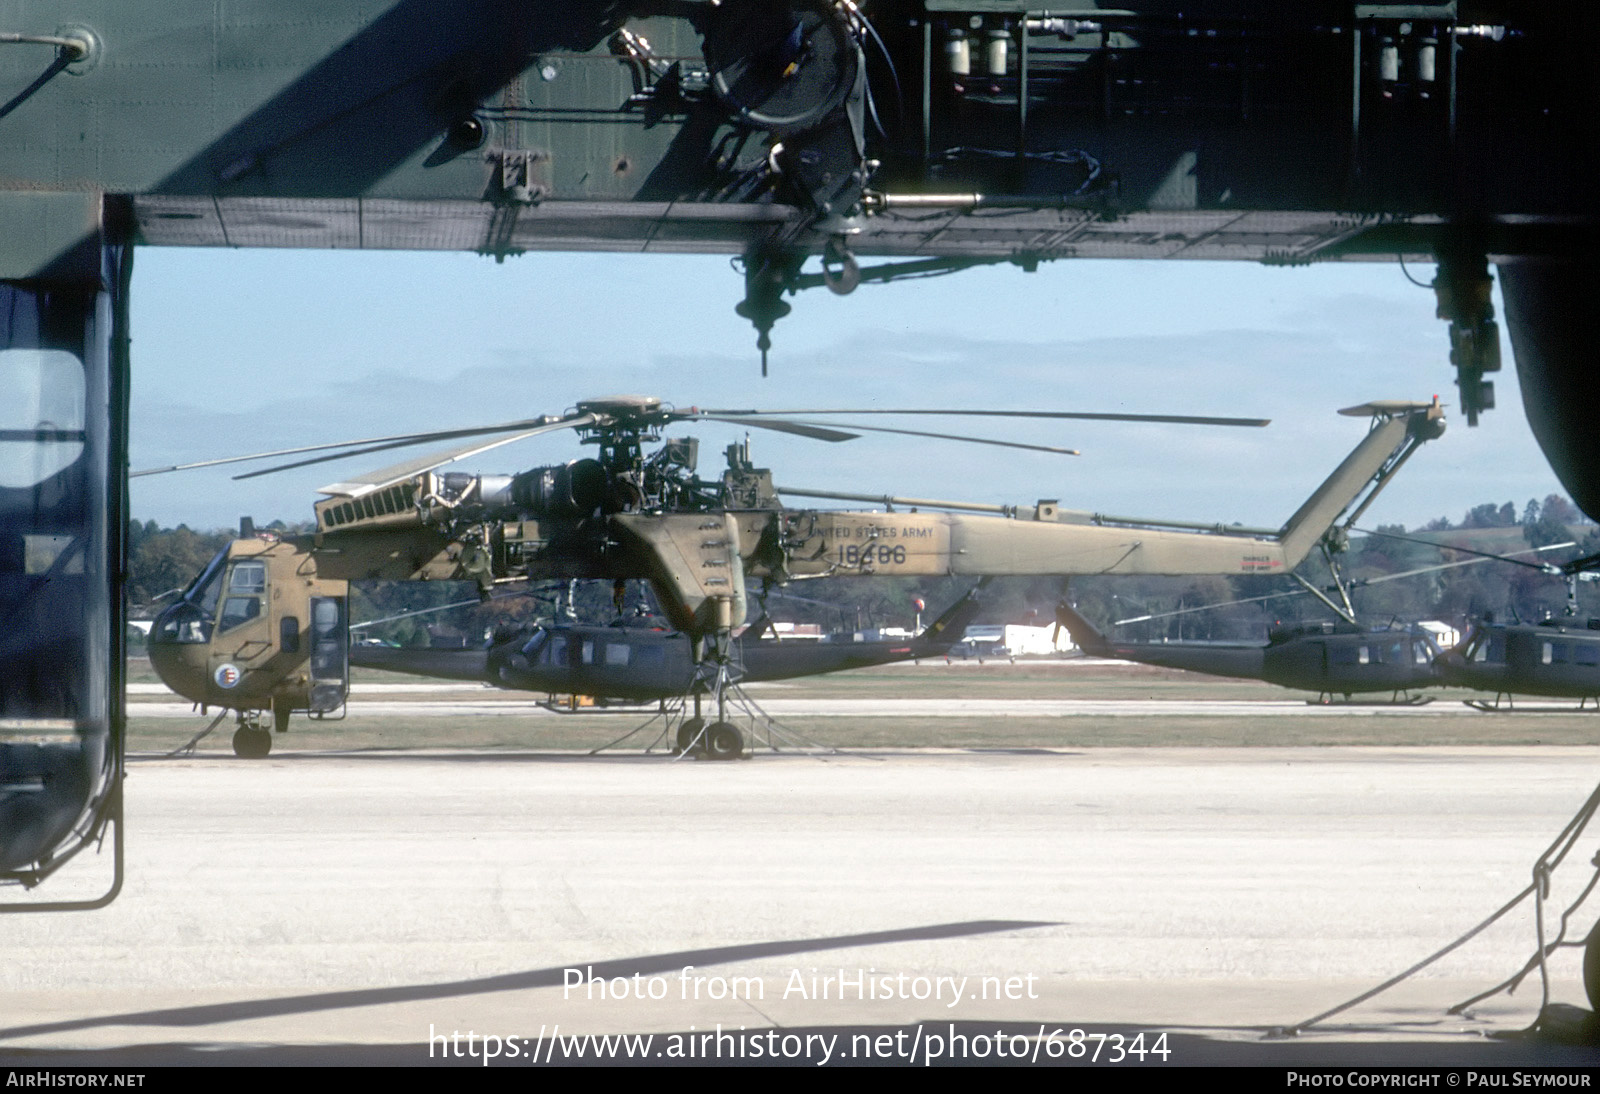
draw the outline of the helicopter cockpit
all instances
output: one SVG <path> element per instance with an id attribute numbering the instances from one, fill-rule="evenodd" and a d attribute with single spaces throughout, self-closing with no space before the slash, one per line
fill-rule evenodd
<path id="1" fill-rule="evenodd" d="M 228 568 L 229 549 L 225 549 L 214 558 L 174 604 L 160 614 L 152 627 L 150 641 L 154 643 L 196 644 L 209 642 L 213 632 L 225 633 L 261 616 L 267 583 L 267 563 L 257 559 L 238 559 Z"/>
<path id="2" fill-rule="evenodd" d="M 149 642 L 160 644 L 200 644 L 210 641 L 229 552 L 225 546 L 180 595 L 177 601 L 161 612 L 152 626 Z"/>

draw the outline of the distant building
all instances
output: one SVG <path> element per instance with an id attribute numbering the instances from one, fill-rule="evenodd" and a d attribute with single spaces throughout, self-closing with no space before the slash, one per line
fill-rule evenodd
<path id="1" fill-rule="evenodd" d="M 1435 642 L 1441 649 L 1448 650 L 1460 644 L 1462 637 L 1459 630 L 1439 621 L 1424 621 L 1417 624 L 1417 628 L 1432 636 Z"/>
<path id="2" fill-rule="evenodd" d="M 1000 656 L 1049 656 L 1072 651 L 1075 647 L 1065 629 L 1058 629 L 1053 623 L 1048 626 L 1035 626 L 1023 624 L 989 624 L 968 626 L 961 642 L 951 651 L 956 654 L 975 657 Z"/>
<path id="3" fill-rule="evenodd" d="M 770 630 L 766 632 L 780 640 L 820 641 L 825 637 L 821 627 L 816 624 L 806 624 L 774 621 L 770 625 Z"/>

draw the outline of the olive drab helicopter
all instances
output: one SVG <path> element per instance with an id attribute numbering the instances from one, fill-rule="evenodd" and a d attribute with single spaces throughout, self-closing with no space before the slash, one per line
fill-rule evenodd
<path id="1" fill-rule="evenodd" d="M 1592 557 L 1557 566 L 1541 567 L 1547 573 L 1564 577 L 1569 585 L 1566 613 L 1533 623 L 1503 623 L 1489 617 L 1474 626 L 1463 643 L 1443 654 L 1438 661 L 1438 671 L 1446 684 L 1495 694 L 1494 701 L 1463 700 L 1468 705 L 1487 712 L 1514 708 L 1514 697 L 1578 698 L 1580 710 L 1592 702 L 1600 712 L 1600 619 L 1579 617 L 1577 598 L 1578 582 L 1600 579 L 1600 574 L 1591 568 L 1597 560 Z"/>
<path id="2" fill-rule="evenodd" d="M 1529 663 L 1520 673 L 1507 673 L 1505 627 L 1482 629 L 1456 649 L 1443 649 L 1434 633 L 1418 625 L 1359 625 L 1348 593 L 1353 589 L 1464 566 L 1500 561 L 1558 575 L 1560 566 L 1459 548 L 1450 549 L 1477 557 L 1349 582 L 1332 566 L 1336 601 L 1297 575 L 1303 587 L 1269 595 L 1118 620 L 1129 623 L 1308 593 L 1316 595 L 1341 617 L 1335 621 L 1294 623 L 1270 628 L 1266 643 L 1117 641 L 1098 630 L 1063 596 L 1056 609 L 1056 621 L 1088 655 L 1226 677 L 1261 680 L 1289 689 L 1317 693 L 1314 702 L 1326 704 L 1341 695 L 1346 702 L 1359 694 L 1391 692 L 1390 703 L 1418 705 L 1432 701 L 1423 689 L 1450 685 L 1509 692 L 1525 690 L 1509 684 L 1536 686 L 1533 653 L 1522 654 L 1522 646 L 1534 647 L 1538 637 L 1522 634 L 1535 628 L 1514 628 L 1519 662 Z M 1600 628 L 1586 650 L 1575 640 L 1557 643 L 1559 661 L 1545 673 L 1548 685 L 1589 689 L 1532 693 L 1580 696 L 1600 695 Z M 1535 548 L 1517 554 L 1534 554 L 1576 546 L 1569 541 Z M 1566 669 L 1579 655 L 1590 668 Z M 1551 645 L 1545 641 L 1543 665 L 1551 666 Z M 1546 640 L 1558 621 L 1539 625 Z M 1387 532 L 1369 534 L 1410 540 Z"/>
<path id="3" fill-rule="evenodd" d="M 602 704 L 655 702 L 670 713 L 667 703 L 691 695 L 696 669 L 690 636 L 661 625 L 660 619 L 642 614 L 599 625 L 556 620 L 496 635 L 488 645 L 475 649 L 435 649 L 356 645 L 350 652 L 350 665 L 445 679 L 477 681 L 506 689 L 547 693 L 550 710 L 574 709 L 554 702 L 555 695 L 586 696 Z M 908 637 L 862 641 L 810 641 L 764 637 L 771 622 L 765 613 L 733 641 L 730 659 L 739 684 L 804 677 L 942 655 L 958 642 L 981 609 L 983 579 L 922 631 Z M 697 751 L 714 760 L 740 756 L 744 744 L 734 726 L 708 727 L 701 711 L 678 721 L 675 739 L 677 753 Z"/>
<path id="4" fill-rule="evenodd" d="M 348 619 L 324 604 L 324 626 L 313 616 L 317 600 L 344 601 L 346 582 L 365 580 L 451 580 L 475 582 L 484 597 L 501 584 L 571 578 L 648 581 L 671 626 L 690 638 L 696 673 L 691 690 L 721 711 L 732 673 L 732 634 L 746 614 L 750 582 L 768 586 L 808 578 L 858 576 L 1019 576 L 1097 574 L 1179 575 L 1288 573 L 1319 546 L 1327 554 L 1335 521 L 1366 492 L 1358 513 L 1420 445 L 1444 433 L 1443 410 L 1434 402 L 1378 401 L 1340 411 L 1372 422 L 1352 452 L 1280 529 L 1261 529 L 1130 518 L 1063 509 L 1052 500 L 1025 507 L 980 505 L 777 487 L 769 470 L 753 466 L 747 440 L 727 447 L 727 466 L 717 480 L 698 477 L 695 439 L 661 440 L 663 427 L 686 420 L 727 422 L 837 442 L 868 431 L 950 438 L 940 432 L 804 420 L 838 414 L 895 413 L 1146 420 L 1145 416 L 1003 411 L 785 411 L 674 409 L 655 397 L 624 396 L 583 401 L 568 413 L 478 429 L 398 436 L 229 459 L 320 453 L 269 471 L 448 438 L 496 436 L 323 487 L 314 533 L 266 541 L 235 540 L 155 623 L 149 648 L 152 665 L 170 687 L 191 700 L 237 713 L 236 749 L 258 755 L 271 741 L 258 716 L 269 709 L 280 731 L 293 711 L 323 712 L 344 694 Z M 508 443 L 559 430 L 574 430 L 598 455 L 506 476 L 441 471 L 445 465 Z M 875 501 L 882 507 L 871 511 L 792 508 L 780 497 Z M 1265 425 L 1257 420 L 1152 416 L 1164 421 Z M 988 443 L 1066 453 L 1062 448 L 983 440 Z"/>
<path id="5" fill-rule="evenodd" d="M 1466 705 L 1488 712 L 1513 709 L 1528 711 L 1537 708 L 1515 707 L 1515 696 L 1579 699 L 1579 710 L 1592 703 L 1600 711 L 1600 619 L 1579 616 L 1578 585 L 1600 579 L 1600 556 L 1591 555 L 1562 563 L 1534 562 L 1507 555 L 1452 549 L 1477 556 L 1479 561 L 1494 561 L 1532 569 L 1567 582 L 1565 613 L 1535 622 L 1500 623 L 1489 616 L 1474 624 L 1461 644 L 1442 652 L 1433 665 L 1440 684 L 1495 694 L 1492 702 L 1474 698 L 1462 700 Z M 1575 547 L 1573 542 L 1546 545 L 1525 554 Z M 1380 532 L 1387 538 L 1426 542 L 1390 532 Z"/>
<path id="6" fill-rule="evenodd" d="M 1057 619 L 1085 654 L 1227 677 L 1262 680 L 1285 688 L 1316 692 L 1321 703 L 1340 693 L 1347 699 L 1355 693 L 1388 692 L 1413 704 L 1428 700 L 1409 693 L 1441 682 L 1433 663 L 1441 651 L 1430 634 L 1415 628 L 1375 630 L 1344 621 L 1300 624 L 1272 628 L 1267 643 L 1125 642 L 1108 639 L 1070 605 L 1064 602 L 1057 606 Z"/>

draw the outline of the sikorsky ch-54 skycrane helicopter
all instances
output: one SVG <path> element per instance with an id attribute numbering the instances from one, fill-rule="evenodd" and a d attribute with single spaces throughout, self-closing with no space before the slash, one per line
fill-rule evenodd
<path id="1" fill-rule="evenodd" d="M 169 687 L 195 702 L 232 709 L 239 717 L 236 748 L 264 752 L 258 712 L 270 710 L 281 732 L 294 711 L 328 712 L 343 704 L 347 677 L 346 583 L 353 580 L 470 580 L 487 596 L 497 584 L 571 578 L 649 581 L 670 624 L 690 637 L 696 671 L 692 692 L 713 702 L 720 724 L 734 627 L 745 618 L 748 584 L 833 576 L 952 576 L 1287 573 L 1314 549 L 1339 550 L 1335 520 L 1365 492 L 1361 509 L 1420 445 L 1444 432 L 1443 411 L 1436 402 L 1380 401 L 1340 412 L 1372 419 L 1368 433 L 1337 469 L 1279 530 L 1140 520 L 1062 509 L 1052 500 L 1023 508 L 775 488 L 770 471 L 752 465 L 747 441 L 731 445 L 719 480 L 696 476 L 696 440 L 661 440 L 662 428 L 680 421 L 724 421 L 839 442 L 866 431 L 948 436 L 879 426 L 825 425 L 807 419 L 845 411 L 674 410 L 654 396 L 586 400 L 565 414 L 468 431 L 408 435 L 294 450 L 323 452 L 289 467 L 472 433 L 502 435 L 330 485 L 316 506 L 316 531 L 311 535 L 234 541 L 154 624 L 149 645 L 152 663 Z M 507 476 L 442 472 L 443 465 L 528 437 L 570 428 L 599 455 Z M 878 511 L 795 509 L 782 504 L 780 495 L 880 501 Z M 1017 417 L 1134 417 L 1018 411 Z M 879 411 L 883 413 L 1006 414 L 987 411 Z M 1209 418 L 1212 424 L 1265 424 Z"/>

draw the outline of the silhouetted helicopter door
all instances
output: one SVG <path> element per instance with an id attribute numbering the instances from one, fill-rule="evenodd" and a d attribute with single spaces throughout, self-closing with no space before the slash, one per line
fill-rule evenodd
<path id="1" fill-rule="evenodd" d="M 0 281 L 0 621 L 0 863 L 0 878 L 34 884 L 71 858 L 74 849 L 100 840 L 111 818 L 118 818 L 117 882 L 103 898 L 73 906 L 100 906 L 120 886 L 120 773 L 122 765 L 125 536 L 126 400 L 126 282 L 130 250 L 92 239 L 21 280 Z"/>
<path id="2" fill-rule="evenodd" d="M 327 713 L 338 709 L 344 704 L 348 690 L 349 636 L 346 597 L 311 597 L 310 602 L 311 628 L 310 685 L 310 710 L 317 713 Z"/>

